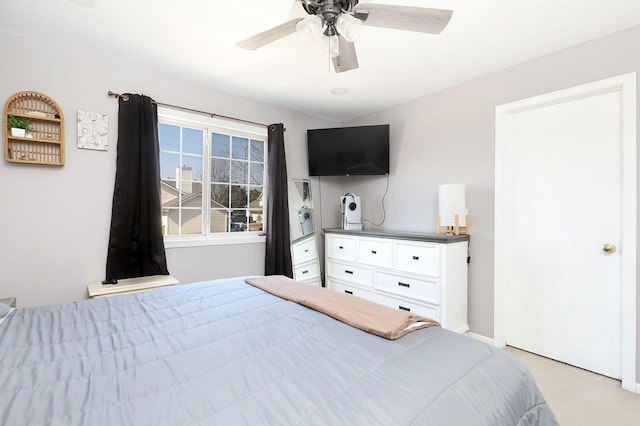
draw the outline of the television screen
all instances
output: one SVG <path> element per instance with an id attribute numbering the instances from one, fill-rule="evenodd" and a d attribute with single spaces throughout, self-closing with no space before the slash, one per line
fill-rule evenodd
<path id="1" fill-rule="evenodd" d="M 389 173 L 389 125 L 379 125 L 321 129 L 313 129 L 307 130 L 309 176 L 337 176 L 360 175 L 384 175 Z"/>

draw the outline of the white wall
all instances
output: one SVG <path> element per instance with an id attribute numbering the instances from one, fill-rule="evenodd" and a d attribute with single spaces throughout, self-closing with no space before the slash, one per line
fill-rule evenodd
<path id="1" fill-rule="evenodd" d="M 640 45 L 640 25 L 531 61 L 527 62 L 395 107 L 349 122 L 344 125 L 391 124 L 391 183 L 387 200 L 387 219 L 382 228 L 393 230 L 431 232 L 435 230 L 435 216 L 437 212 L 437 187 L 444 183 L 464 183 L 467 187 L 467 204 L 470 216 L 471 244 L 471 263 L 469 267 L 469 321 L 472 333 L 493 337 L 494 155 L 495 106 L 505 103 L 635 71 L 640 73 L 640 56 L 636 53 Z M 363 198 L 363 217 L 378 215 L 382 184 L 379 178 L 343 178 L 342 190 L 356 193 Z M 637 349 L 638 365 L 640 367 L 640 348 Z M 640 288 L 637 294 L 640 307 Z"/>
<path id="2" fill-rule="evenodd" d="M 137 67 L 135 63 L 117 63 L 87 54 L 0 31 L 0 49 L 5 59 L 0 69 L 0 99 L 6 99 L 17 91 L 32 90 L 42 92 L 55 100 L 63 110 L 65 121 L 66 158 L 64 167 L 34 166 L 15 164 L 0 161 L 0 213 L 0 297 L 17 296 L 19 307 L 79 300 L 87 297 L 86 284 L 104 279 L 115 170 L 117 131 L 117 99 L 106 96 L 108 91 L 142 93 L 159 101 L 264 123 L 283 122 L 286 128 L 285 139 L 288 168 L 291 177 L 307 178 L 306 145 L 306 128 L 334 127 L 336 123 L 201 87 L 166 77 L 156 72 Z M 264 244 L 167 249 L 168 270 L 183 282 L 249 274 L 262 274 L 264 270 Z M 95 111 L 109 115 L 109 152 L 76 149 L 76 110 Z"/>

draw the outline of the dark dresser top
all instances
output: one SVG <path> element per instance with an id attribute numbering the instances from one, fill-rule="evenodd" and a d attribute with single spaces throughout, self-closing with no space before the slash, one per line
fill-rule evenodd
<path id="1" fill-rule="evenodd" d="M 329 233 L 360 236 L 365 237 L 371 237 L 395 239 L 400 239 L 418 241 L 444 243 L 444 244 L 470 240 L 470 236 L 465 234 L 456 235 L 452 234 L 438 234 L 420 233 L 395 231 L 377 230 L 345 230 L 337 228 L 322 229 L 324 233 Z"/>

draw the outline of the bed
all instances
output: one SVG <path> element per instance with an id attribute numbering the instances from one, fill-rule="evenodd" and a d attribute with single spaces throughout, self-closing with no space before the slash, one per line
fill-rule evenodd
<path id="1" fill-rule="evenodd" d="M 146 292 L 70 303 L 15 309 L 0 325 L 0 425 L 273 425 L 551 425 L 558 424 L 528 371 L 516 360 L 503 351 L 479 341 L 434 326 L 417 330 L 391 341 L 360 330 L 314 310 L 273 295 L 246 283 L 243 277 L 160 288 Z"/>

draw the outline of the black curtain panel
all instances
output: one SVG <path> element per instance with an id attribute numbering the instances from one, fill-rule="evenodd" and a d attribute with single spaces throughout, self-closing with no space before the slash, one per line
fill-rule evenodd
<path id="1" fill-rule="evenodd" d="M 151 98 L 144 95 L 126 94 L 119 98 L 117 164 L 112 211 L 111 226 L 107 258 L 106 273 L 107 280 L 130 278 L 154 275 L 168 275 L 162 231 L 157 106 Z"/>
<path id="2" fill-rule="evenodd" d="M 268 130 L 268 181 L 269 185 L 266 214 L 266 242 L 265 275 L 283 275 L 293 278 L 292 262 L 290 250 L 290 236 L 287 179 L 286 162 L 284 142 L 284 130 L 283 123 L 269 125 Z"/>

